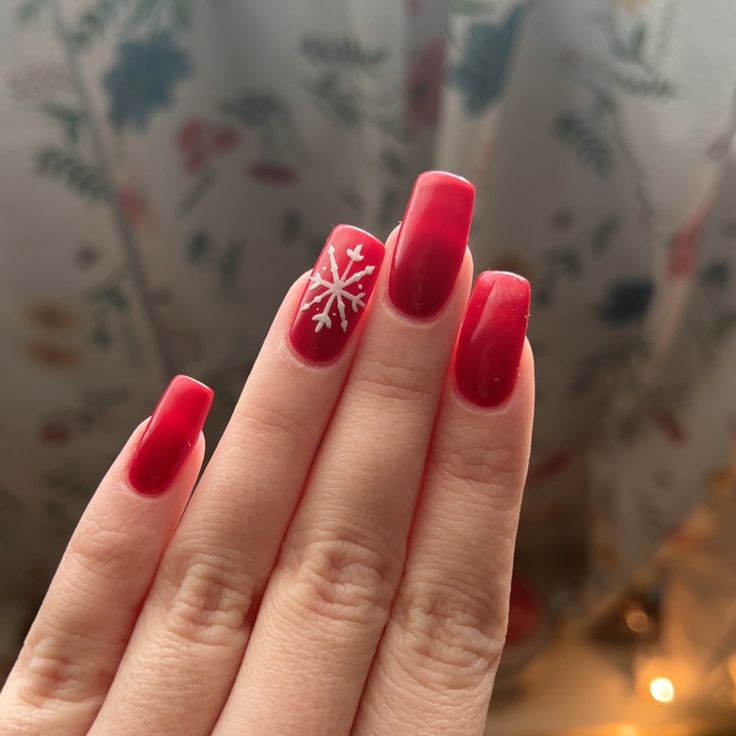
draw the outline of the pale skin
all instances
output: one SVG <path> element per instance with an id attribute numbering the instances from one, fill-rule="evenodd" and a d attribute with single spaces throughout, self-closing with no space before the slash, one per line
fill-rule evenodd
<path id="1" fill-rule="evenodd" d="M 262 735 L 267 736 L 478 736 L 482 731 L 505 636 L 514 542 L 528 458 L 533 409 L 533 360 L 526 342 L 514 391 L 503 406 L 486 410 L 471 405 L 459 396 L 448 368 L 472 281 L 472 262 L 468 252 L 448 303 L 436 317 L 419 323 L 399 315 L 384 295 L 395 231 L 387 242 L 388 253 L 359 331 L 335 363 L 319 367 L 307 365 L 292 352 L 285 337 L 308 276 L 302 276 L 287 293 L 222 439 L 197 483 L 204 455 L 203 435 L 166 493 L 150 499 L 127 487 L 126 469 L 144 425 L 135 430 L 96 491 L 73 536 L 0 699 L 1 732 L 10 736 Z"/>

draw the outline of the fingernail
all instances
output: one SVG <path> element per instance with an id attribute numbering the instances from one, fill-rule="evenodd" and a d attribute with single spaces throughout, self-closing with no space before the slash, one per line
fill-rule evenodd
<path id="1" fill-rule="evenodd" d="M 398 309 L 409 316 L 426 318 L 437 314 L 447 301 L 452 290 L 462 263 L 469 235 L 475 192 L 474 186 L 464 178 L 441 171 L 430 171 L 420 175 L 415 182 L 397 238 L 389 280 L 388 292 L 390 299 Z"/>
<path id="2" fill-rule="evenodd" d="M 187 376 L 180 375 L 173 378 L 157 404 L 136 449 L 128 469 L 128 481 L 131 487 L 143 495 L 157 495 L 167 490 L 192 450 L 203 427 L 212 403 L 214 392 L 207 386 Z"/>
<path id="3" fill-rule="evenodd" d="M 472 291 L 458 340 L 455 361 L 456 384 L 460 393 L 469 401 L 482 407 L 495 407 L 501 405 L 510 397 L 517 379 L 529 314 L 530 296 L 530 286 L 527 280 L 512 273 L 488 271 L 480 274 Z"/>
<path id="4" fill-rule="evenodd" d="M 367 232 L 349 225 L 337 225 L 330 234 L 311 274 L 289 332 L 290 341 L 295 351 L 307 361 L 320 364 L 332 361 L 342 352 L 358 324 L 367 305 L 379 274 L 385 251 L 382 243 Z"/>

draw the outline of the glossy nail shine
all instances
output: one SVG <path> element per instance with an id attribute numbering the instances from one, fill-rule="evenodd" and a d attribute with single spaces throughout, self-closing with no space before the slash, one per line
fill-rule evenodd
<path id="1" fill-rule="evenodd" d="M 397 238 L 389 280 L 388 292 L 390 299 L 398 310 L 409 316 L 420 318 L 432 317 L 442 309 L 451 294 L 464 257 L 470 229 L 475 192 L 473 185 L 464 178 L 443 171 L 429 171 L 420 175 L 415 182 Z"/>
<path id="2" fill-rule="evenodd" d="M 467 400 L 481 407 L 500 407 L 510 396 L 516 383 L 528 323 L 530 300 L 530 287 L 527 280 L 515 274 L 489 271 L 480 274 L 472 291 L 458 339 L 455 361 L 455 373 L 458 390 Z"/>
<path id="3" fill-rule="evenodd" d="M 367 232 L 349 225 L 338 225 L 331 232 L 310 276 L 289 332 L 289 339 L 294 350 L 309 363 L 323 364 L 335 360 L 342 352 L 359 323 L 368 304 L 379 274 L 385 251 L 383 244 Z"/>
<path id="4" fill-rule="evenodd" d="M 214 395 L 212 389 L 190 377 L 179 375 L 172 380 L 162 395 L 144 431 L 128 468 L 128 482 L 133 489 L 144 495 L 157 495 L 166 492 L 192 450 L 206 421 Z"/>

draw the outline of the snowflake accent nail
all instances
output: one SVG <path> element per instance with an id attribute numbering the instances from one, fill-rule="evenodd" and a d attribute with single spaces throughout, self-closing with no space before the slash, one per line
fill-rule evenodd
<path id="1" fill-rule="evenodd" d="M 384 255 L 383 245 L 371 235 L 360 229 L 345 225 L 338 225 L 333 230 L 313 269 L 289 333 L 291 344 L 300 355 L 310 361 L 322 363 L 332 360 L 343 350 L 367 305 L 372 291 L 375 285 Z"/>
<path id="2" fill-rule="evenodd" d="M 311 284 L 308 288 L 308 292 L 321 287 L 325 290 L 301 306 L 301 311 L 306 311 L 315 304 L 321 304 L 326 297 L 327 301 L 321 312 L 311 318 L 316 324 L 314 330 L 317 334 L 324 328 L 331 329 L 333 322 L 328 313 L 336 301 L 340 318 L 340 326 L 345 333 L 348 326 L 346 307 L 346 300 L 351 306 L 353 312 L 358 312 L 358 308 L 366 308 L 361 294 L 352 294 L 347 288 L 373 273 L 376 267 L 371 265 L 366 266 L 360 271 L 349 276 L 354 264 L 364 260 L 362 253 L 363 243 L 357 244 L 354 249 L 348 248 L 346 252 L 348 262 L 342 274 L 339 274 L 338 267 L 335 256 L 335 247 L 329 242 L 328 251 L 332 281 L 325 280 L 319 272 L 310 277 Z"/>

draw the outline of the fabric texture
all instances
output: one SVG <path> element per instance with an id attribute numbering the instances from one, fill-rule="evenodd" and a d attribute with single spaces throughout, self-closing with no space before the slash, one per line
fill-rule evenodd
<path id="1" fill-rule="evenodd" d="M 0 545 L 7 614 L 22 624 L 34 609 L 77 518 L 104 470 L 134 425 L 146 416 L 171 374 L 185 371 L 216 390 L 215 412 L 207 434 L 214 445 L 283 292 L 317 254 L 332 223 L 349 221 L 384 238 L 399 219 L 414 176 L 423 169 L 444 168 L 472 179 L 479 190 L 471 244 L 477 270 L 502 267 L 529 277 L 534 291 L 530 337 L 536 353 L 538 393 L 533 459 L 517 555 L 548 595 L 580 590 L 594 608 L 616 593 L 665 546 L 671 559 L 702 550 L 721 513 L 707 510 L 733 486 L 736 401 L 732 374 L 736 359 L 734 104 L 736 7 L 731 0 L 610 0 L 539 2 L 512 0 L 305 0 L 294 4 L 246 0 L 16 0 L 0 3 L 0 106 L 4 130 L 0 144 L 0 318 L 3 347 L 0 353 Z M 685 522 L 696 508 L 701 522 L 694 528 Z"/>

